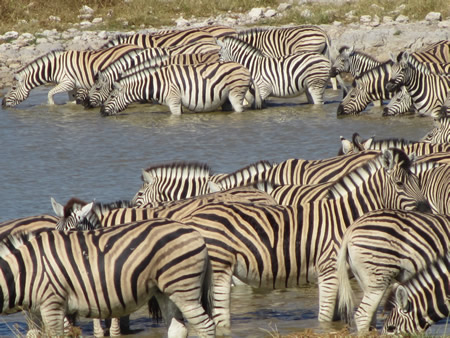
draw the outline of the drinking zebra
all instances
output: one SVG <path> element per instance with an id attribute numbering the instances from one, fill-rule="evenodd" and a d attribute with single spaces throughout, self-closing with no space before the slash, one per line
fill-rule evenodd
<path id="1" fill-rule="evenodd" d="M 343 46 L 339 49 L 339 53 L 334 62 L 331 68 L 330 73 L 331 76 L 336 76 L 341 73 L 345 72 L 350 73 L 355 77 L 359 77 L 364 73 L 372 69 L 381 65 L 382 63 L 371 56 L 365 53 L 355 50 L 354 47 Z"/>
<path id="2" fill-rule="evenodd" d="M 253 28 L 241 31 L 237 34 L 237 38 L 249 44 L 262 51 L 265 55 L 276 58 L 293 54 L 308 52 L 312 52 L 322 54 L 330 60 L 330 55 L 331 41 L 328 35 L 324 30 L 317 26 L 309 25 L 302 25 L 300 26 L 272 28 Z M 335 75 L 331 78 L 334 91 L 337 87 Z"/>
<path id="3" fill-rule="evenodd" d="M 387 305 L 384 311 L 388 312 L 383 329 L 383 334 L 399 334 L 403 333 L 416 334 L 424 331 L 434 323 L 442 319 L 448 318 L 450 314 L 450 250 L 447 253 L 403 284 L 397 284 L 388 298 Z"/>
<path id="4" fill-rule="evenodd" d="M 225 37 L 222 41 L 218 40 L 217 43 L 221 48 L 220 55 L 221 60 L 238 62 L 248 69 L 254 82 L 260 93 L 262 102 L 269 96 L 282 97 L 290 97 L 297 96 L 305 92 L 309 103 L 318 104 L 323 104 L 323 95 L 329 78 L 330 64 L 329 59 L 322 55 L 315 53 L 309 52 L 277 57 L 266 56 L 262 51 L 239 39 L 231 37 Z"/>
<path id="5" fill-rule="evenodd" d="M 149 68 L 138 72 L 132 75 L 126 76 L 115 83 L 115 87 L 100 110 L 103 116 L 116 114 L 126 108 L 131 102 L 152 100 L 169 106 L 171 113 L 181 115 L 183 106 L 195 112 L 212 111 L 223 105 L 228 98 L 235 112 L 243 112 L 243 101 L 252 81 L 249 71 L 240 64 L 232 62 L 224 62 L 216 63 L 192 65 L 170 65 L 162 67 Z M 255 96 L 258 106 L 259 94 L 256 90 Z"/>
<path id="6" fill-rule="evenodd" d="M 390 148 L 371 161 L 344 176 L 330 188 L 330 198 L 296 206 L 278 206 L 239 202 L 211 202 L 198 206 L 198 199 L 191 201 L 192 205 L 176 203 L 173 208 L 163 207 L 156 209 L 117 209 L 106 212 L 100 217 L 89 215 L 89 209 L 77 223 L 84 226 L 92 220 L 91 227 L 111 226 L 126 220 L 142 217 L 168 217 L 194 227 L 205 239 L 213 268 L 216 311 L 213 316 L 218 326 L 230 327 L 229 305 L 231 276 L 234 275 L 245 283 L 257 287 L 283 288 L 296 286 L 318 280 L 320 297 L 319 321 L 332 321 L 336 301 L 337 291 L 335 261 L 336 249 L 345 230 L 356 219 L 369 211 L 382 208 L 429 211 L 430 207 L 420 191 L 417 177 L 410 172 L 411 161 L 402 151 Z M 63 223 L 71 223 L 67 218 Z"/>
<path id="7" fill-rule="evenodd" d="M 161 304 L 164 319 L 170 324 L 172 319 L 179 320 L 178 309 L 201 337 L 212 337 L 215 333 L 215 326 L 209 316 L 212 308 L 211 289 L 211 268 L 205 243 L 201 236 L 192 228 L 170 220 L 160 219 L 133 223 L 116 227 L 86 232 L 65 232 L 50 230 L 37 234 L 13 235 L 4 239 L 0 246 L 0 260 L 2 273 L 0 279 L 2 313 L 12 313 L 25 309 L 35 313 L 40 312 L 48 334 L 52 336 L 63 334 L 63 316 L 75 314 L 82 317 L 95 318 L 117 317 L 128 314 L 138 309 L 155 296 Z"/>
<path id="8" fill-rule="evenodd" d="M 398 61 L 392 66 L 391 77 L 386 85 L 386 89 L 390 92 L 396 91 L 400 86 L 404 85 L 408 91 L 415 108 L 421 114 L 429 114 L 434 117 L 438 117 L 442 106 L 450 89 L 450 77 L 443 75 L 421 71 L 408 61 L 409 55 L 406 51 L 400 56 Z"/>
<path id="9" fill-rule="evenodd" d="M 450 114 L 449 116 L 441 117 L 437 120 L 434 121 L 435 127 L 429 132 L 421 139 L 422 142 L 437 143 L 450 143 Z"/>
<path id="10" fill-rule="evenodd" d="M 389 99 L 394 95 L 385 89 L 386 85 L 391 77 L 393 61 L 387 61 L 374 68 L 371 69 L 359 76 L 355 77 L 351 88 L 343 100 L 338 106 L 337 115 L 350 115 L 358 114 L 364 110 L 371 102 L 382 100 Z"/>
<path id="11" fill-rule="evenodd" d="M 383 116 L 392 116 L 399 115 L 410 112 L 411 113 L 415 112 L 415 109 L 411 99 L 411 97 L 406 87 L 405 86 L 401 86 L 400 90 L 395 93 L 388 104 L 383 110 Z"/>
<path id="12" fill-rule="evenodd" d="M 71 92 L 71 95 L 75 95 L 76 90 L 79 88 L 89 89 L 94 83 L 94 79 L 97 72 L 124 54 L 139 48 L 133 45 L 121 45 L 106 49 L 94 51 L 68 51 L 60 50 L 52 51 L 38 58 L 19 70 L 15 73 L 11 90 L 6 95 L 1 102 L 4 107 L 13 107 L 25 100 L 29 95 L 30 91 L 34 88 L 47 83 L 56 83 L 57 85 L 48 92 L 48 104 L 54 104 L 54 95 L 63 92 Z"/>
<path id="13" fill-rule="evenodd" d="M 356 278 L 364 294 L 354 316 L 358 332 L 363 332 L 369 329 L 370 324 L 375 325 L 376 319 L 376 311 L 386 290 L 394 280 L 404 281 L 419 271 L 425 268 L 440 255 L 448 251 L 450 240 L 450 215 L 436 215 L 418 212 L 397 210 L 377 210 L 366 214 L 361 217 L 348 228 L 344 234 L 337 260 L 337 270 L 339 285 L 339 307 L 341 312 L 350 314 L 353 309 L 353 294 L 347 270 L 348 265 Z"/>

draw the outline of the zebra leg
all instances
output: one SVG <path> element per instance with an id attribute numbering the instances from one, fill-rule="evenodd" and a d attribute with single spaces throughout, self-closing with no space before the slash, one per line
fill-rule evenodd
<path id="1" fill-rule="evenodd" d="M 93 331 L 94 337 L 104 337 L 104 331 L 101 324 L 101 319 L 96 318 L 94 319 L 93 320 Z"/>
<path id="2" fill-rule="evenodd" d="M 337 78 L 335 77 L 330 77 L 330 80 L 332 85 L 332 89 L 334 90 L 338 90 L 337 82 Z"/>
<path id="3" fill-rule="evenodd" d="M 365 292 L 360 304 L 355 313 L 355 322 L 359 333 L 361 333 L 369 331 L 371 323 L 376 323 L 376 311 L 381 301 L 384 294 L 385 290 L 373 290 L 369 292 Z"/>
<path id="4" fill-rule="evenodd" d="M 319 300 L 319 311 L 318 320 L 321 322 L 329 322 L 335 320 L 336 307 L 338 291 L 338 288 L 336 264 L 335 258 L 329 259 L 321 264 L 319 261 L 320 270 L 318 278 Z M 331 257 L 328 255 L 324 255 L 324 257 Z"/>
<path id="5" fill-rule="evenodd" d="M 381 107 L 383 104 L 383 100 L 375 100 L 377 101 L 373 101 L 373 105 L 376 107 Z"/>
<path id="6" fill-rule="evenodd" d="M 239 113 L 244 111 L 243 105 L 243 101 L 247 91 L 248 91 L 247 88 L 235 88 L 230 91 L 229 94 L 228 98 L 235 112 L 239 112 Z"/>
<path id="7" fill-rule="evenodd" d="M 324 102 L 323 98 L 326 85 L 326 82 L 321 80 L 322 79 L 312 79 L 314 80 L 307 83 L 306 94 L 309 103 L 312 104 L 323 104 Z"/>
<path id="8" fill-rule="evenodd" d="M 181 115 L 182 113 L 182 101 L 180 96 L 178 95 L 172 95 L 171 97 L 167 98 L 166 102 L 169 107 L 171 113 L 175 115 Z"/>
<path id="9" fill-rule="evenodd" d="M 65 313 L 64 315 L 63 305 L 57 302 L 52 303 L 50 304 L 41 304 L 41 314 L 42 318 L 45 328 L 45 332 L 50 336 L 64 336 L 64 321 Z"/>
<path id="10" fill-rule="evenodd" d="M 77 90 L 78 89 L 74 88 L 68 91 L 68 101 L 71 103 L 76 103 L 76 98 Z"/>
<path id="11" fill-rule="evenodd" d="M 109 336 L 119 336 L 121 335 L 120 320 L 119 318 L 112 318 L 110 324 L 109 332 Z"/>
<path id="12" fill-rule="evenodd" d="M 68 92 L 74 90 L 75 86 L 75 84 L 70 80 L 65 80 L 57 85 L 49 91 L 48 96 L 48 103 L 51 105 L 55 105 L 54 100 L 53 98 L 55 94 L 59 93 Z"/>
<path id="13" fill-rule="evenodd" d="M 168 328 L 168 337 L 187 337 L 187 329 L 184 324 L 183 315 L 180 310 L 170 298 L 165 294 L 159 291 L 155 292 L 155 296 L 163 318 Z"/>

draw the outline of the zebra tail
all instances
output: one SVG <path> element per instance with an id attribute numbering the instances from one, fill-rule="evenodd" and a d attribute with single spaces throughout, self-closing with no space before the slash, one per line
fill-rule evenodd
<path id="1" fill-rule="evenodd" d="M 208 255 L 208 260 L 202 287 L 202 293 L 201 302 L 203 307 L 210 318 L 213 318 L 214 299 L 213 288 L 213 275 L 212 266 Z"/>
<path id="2" fill-rule="evenodd" d="M 149 312 L 152 316 L 153 319 L 158 323 L 161 321 L 162 317 L 162 313 L 158 302 L 155 296 L 154 296 L 149 300 L 148 304 L 148 308 Z"/>
<path id="3" fill-rule="evenodd" d="M 255 109 L 262 109 L 262 101 L 259 88 L 255 82 L 253 78 L 252 77 L 251 81 L 253 85 L 254 91 L 254 101 Z"/>
<path id="4" fill-rule="evenodd" d="M 350 237 L 348 235 L 343 238 L 337 258 L 337 272 L 339 289 L 338 296 L 339 300 L 338 304 L 339 312 L 340 316 L 346 321 L 344 322 L 350 323 L 352 314 L 353 306 L 353 292 L 350 283 L 347 266 L 347 262 L 348 244 Z"/>

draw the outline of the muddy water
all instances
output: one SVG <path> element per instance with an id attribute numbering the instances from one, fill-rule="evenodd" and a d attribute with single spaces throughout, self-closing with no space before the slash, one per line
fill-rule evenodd
<path id="1" fill-rule="evenodd" d="M 413 116 L 382 118 L 380 108 L 371 107 L 359 117 L 336 118 L 336 111 L 342 94 L 331 90 L 326 91 L 326 104 L 318 107 L 307 105 L 304 97 L 292 100 L 273 100 L 265 110 L 240 113 L 220 112 L 171 116 L 166 106 L 134 105 L 117 117 L 101 118 L 97 110 L 85 110 L 75 104 L 64 104 L 67 95 L 56 96 L 57 106 L 46 106 L 48 87 L 32 91 L 30 98 L 14 109 L 0 110 L 0 221 L 44 213 L 51 213 L 50 196 L 63 203 L 73 196 L 89 201 L 93 199 L 105 202 L 131 198 L 139 188 L 141 169 L 154 164 L 176 161 L 196 161 L 209 163 L 215 173 L 230 172 L 259 160 L 278 162 L 290 158 L 318 159 L 335 156 L 340 145 L 339 135 L 350 138 L 353 132 L 359 132 L 361 136 L 396 137 L 419 139 L 433 126 L 432 119 Z M 240 286 L 234 288 L 232 294 L 232 337 L 255 337 L 268 336 L 274 331 L 284 334 L 312 327 L 320 332 L 329 332 L 342 326 L 322 326 L 316 321 L 318 301 L 317 288 L 313 286 L 297 289 L 269 291 Z M 132 316 L 132 328 L 140 330 L 137 335 L 161 336 L 165 334 L 165 327 L 148 319 L 146 311 L 142 310 Z M 18 325 L 22 333 L 26 324 L 22 314 L 0 317 L 0 336 L 14 335 L 14 325 Z M 92 334 L 90 321 L 82 320 L 81 324 L 84 334 Z M 438 333 L 443 334 L 444 324 L 432 327 Z"/>

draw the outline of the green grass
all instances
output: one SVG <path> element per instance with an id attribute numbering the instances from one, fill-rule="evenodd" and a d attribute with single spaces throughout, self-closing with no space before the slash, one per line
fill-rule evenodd
<path id="1" fill-rule="evenodd" d="M 281 2 L 288 2 L 279 0 L 129 0 L 0 0 L 0 11 L 2 18 L 0 25 L 0 35 L 12 30 L 34 33 L 46 29 L 64 30 L 79 22 L 79 10 L 83 5 L 87 5 L 95 10 L 94 17 L 102 17 L 104 21 L 96 28 L 106 30 L 129 30 L 141 27 L 152 27 L 157 28 L 174 25 L 176 19 L 181 16 L 188 20 L 193 17 L 200 18 L 208 18 L 226 14 L 231 16 L 246 12 L 255 7 L 268 7 L 276 9 Z M 354 0 L 337 5 L 332 2 L 328 4 L 314 3 L 308 3 L 301 5 L 294 5 L 281 16 L 256 22 L 257 25 L 314 24 L 330 24 L 334 21 L 340 21 L 346 23 L 357 21 L 361 15 L 377 15 L 381 18 L 386 15 L 394 18 L 400 14 L 409 16 L 410 20 L 422 20 L 428 12 L 434 11 L 442 13 L 443 18 L 450 17 L 450 7 L 447 0 L 402 0 L 398 1 L 384 0 Z M 48 16 L 56 16 L 60 18 L 59 22 L 50 21 Z M 345 14 L 353 10 L 355 18 L 348 18 Z M 305 10 L 310 12 L 311 16 L 304 16 Z M 122 25 L 124 21 L 128 22 L 127 26 Z M 404 7 L 398 11 L 400 4 Z"/>

